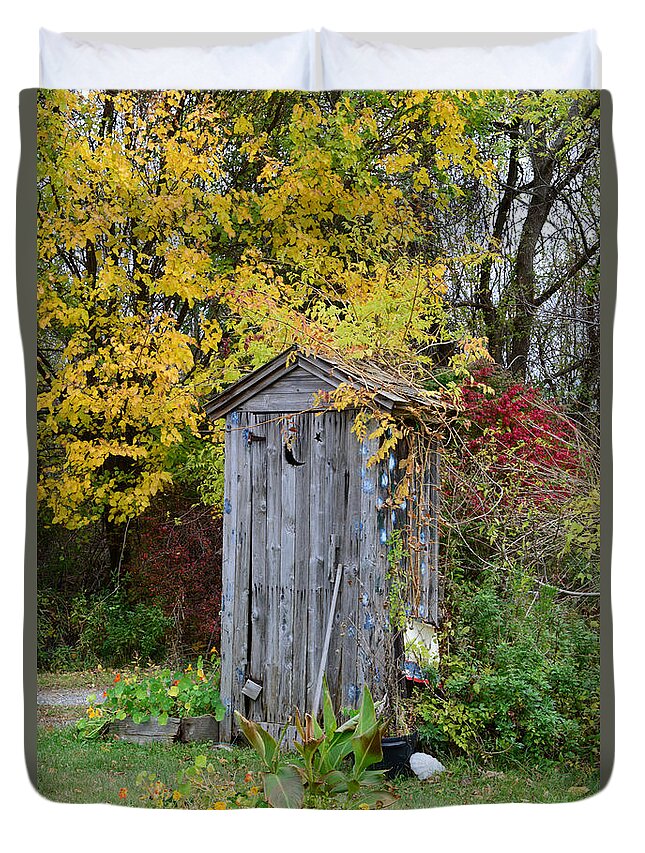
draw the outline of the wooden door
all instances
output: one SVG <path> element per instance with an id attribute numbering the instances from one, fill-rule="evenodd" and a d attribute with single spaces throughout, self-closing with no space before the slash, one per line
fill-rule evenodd
<path id="1" fill-rule="evenodd" d="M 313 663 L 318 653 L 319 644 L 313 634 L 319 608 L 324 608 L 325 590 L 311 574 L 312 538 L 311 534 L 312 514 L 315 528 L 319 514 L 323 516 L 324 498 L 320 507 L 312 497 L 314 492 L 321 498 L 321 481 L 325 466 L 324 455 L 316 450 L 320 442 L 312 441 L 312 414 L 302 414 L 283 419 L 256 415 L 256 430 L 265 440 L 252 443 L 251 554 L 249 584 L 249 612 L 250 616 L 248 670 L 249 677 L 264 687 L 257 700 L 245 700 L 246 711 L 251 718 L 277 724 L 284 723 L 298 706 L 302 713 L 307 708 Z"/>
<path id="2" fill-rule="evenodd" d="M 262 413 L 233 412 L 227 427 L 227 460 L 225 493 L 222 631 L 222 695 L 231 710 L 222 727 L 222 738 L 231 737 L 232 711 L 238 709 L 249 718 L 279 727 L 299 708 L 302 713 L 312 707 L 337 567 L 343 565 L 342 581 L 336 608 L 326 673 L 336 708 L 357 704 L 363 683 L 369 683 L 378 696 L 382 666 L 384 598 L 386 558 L 376 507 L 379 494 L 378 466 L 366 466 L 373 448 L 368 442 L 361 444 L 350 431 L 349 413 L 329 411 L 319 415 L 311 412 L 290 416 Z M 255 701 L 241 693 L 247 678 L 263 686 Z"/>

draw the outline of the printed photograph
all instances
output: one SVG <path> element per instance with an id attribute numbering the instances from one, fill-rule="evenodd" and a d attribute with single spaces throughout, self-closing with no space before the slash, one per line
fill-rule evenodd
<path id="1" fill-rule="evenodd" d="M 474 803 L 563 803 L 591 797 L 600 787 L 600 93 L 593 90 L 298 91 L 38 90 L 37 217 L 37 555 L 37 788 L 49 801 L 169 809 L 414 809 Z"/>

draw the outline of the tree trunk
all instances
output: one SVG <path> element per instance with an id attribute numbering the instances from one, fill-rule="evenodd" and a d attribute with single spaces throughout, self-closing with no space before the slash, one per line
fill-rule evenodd
<path id="1" fill-rule="evenodd" d="M 504 320 L 494 303 L 491 283 L 493 263 L 492 258 L 487 258 L 482 265 L 476 291 L 476 300 L 482 313 L 489 352 L 495 362 L 502 363 L 504 334 Z M 518 161 L 516 144 L 519 132 L 519 123 L 515 122 L 507 131 L 511 144 L 504 191 L 496 212 L 492 233 L 488 243 L 489 251 L 493 252 L 501 245 L 502 239 L 514 201 L 517 195 Z"/>
<path id="2" fill-rule="evenodd" d="M 110 568 L 110 575 L 114 583 L 118 585 L 120 578 L 120 573 L 122 565 L 127 562 L 127 558 L 129 549 L 127 536 L 128 524 L 120 523 L 116 524 L 108 519 L 107 509 L 104 514 L 104 524 L 105 538 L 109 556 Z"/>
<path id="3" fill-rule="evenodd" d="M 510 329 L 509 347 L 507 356 L 509 369 L 522 380 L 526 380 L 528 357 L 532 334 L 536 292 L 534 267 L 536 248 L 545 223 L 554 201 L 551 184 L 554 170 L 554 162 L 553 158 L 536 155 L 533 159 L 534 177 L 529 187 L 530 197 L 527 213 L 521 232 L 514 271 L 511 283 Z"/>

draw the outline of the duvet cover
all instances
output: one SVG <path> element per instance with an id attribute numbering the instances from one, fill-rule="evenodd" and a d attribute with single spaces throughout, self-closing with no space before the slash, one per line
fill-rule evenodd
<path id="1" fill-rule="evenodd" d="M 576 800 L 600 786 L 600 630 L 606 616 L 608 565 L 601 566 L 600 513 L 601 312 L 600 129 L 607 101 L 596 90 L 243 91 L 42 89 L 37 92 L 37 432 L 33 448 L 37 465 L 37 653 L 40 682 L 37 789 L 52 800 L 177 808 L 414 808 L 453 803 Z M 83 672 L 66 695 L 46 693 L 60 671 Z M 91 755 L 104 756 L 99 786 L 86 770 Z"/>

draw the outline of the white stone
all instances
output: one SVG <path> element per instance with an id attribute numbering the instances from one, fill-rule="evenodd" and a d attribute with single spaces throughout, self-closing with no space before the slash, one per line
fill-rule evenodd
<path id="1" fill-rule="evenodd" d="M 433 756 L 418 752 L 411 755 L 409 761 L 411 769 L 420 780 L 425 780 L 438 773 L 444 772 L 446 768 L 436 759 Z"/>

